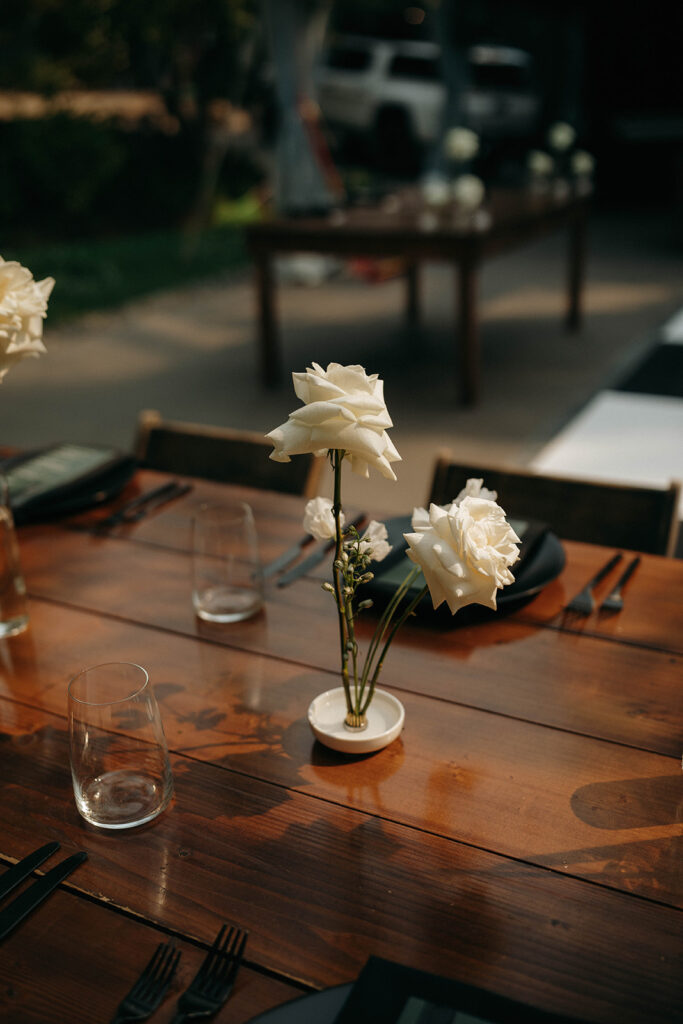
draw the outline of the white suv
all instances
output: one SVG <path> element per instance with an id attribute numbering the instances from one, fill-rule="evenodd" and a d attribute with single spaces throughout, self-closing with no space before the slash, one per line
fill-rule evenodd
<path id="1" fill-rule="evenodd" d="M 437 140 L 445 95 L 440 66 L 440 48 L 432 42 L 383 40 L 364 37 L 345 36 L 337 39 L 326 49 L 316 75 L 319 102 L 324 119 L 337 132 L 373 136 L 379 147 L 412 144 L 422 149 Z M 499 140 L 532 136 L 537 128 L 541 110 L 540 98 L 532 84 L 533 73 L 531 56 L 523 50 L 495 45 L 478 45 L 467 50 L 469 86 L 462 97 L 463 121 L 484 140 Z"/>

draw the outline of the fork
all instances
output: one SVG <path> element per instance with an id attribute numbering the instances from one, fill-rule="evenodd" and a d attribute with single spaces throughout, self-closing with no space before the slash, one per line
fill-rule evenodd
<path id="1" fill-rule="evenodd" d="M 618 564 L 622 557 L 621 553 L 617 553 L 586 583 L 580 592 L 576 594 L 566 606 L 565 611 L 573 612 L 577 614 L 586 616 L 591 614 L 595 606 L 595 600 L 592 592 L 594 587 Z"/>
<path id="2" fill-rule="evenodd" d="M 168 989 L 180 959 L 180 951 L 176 952 L 173 943 L 160 943 L 152 957 L 131 989 L 119 1005 L 111 1024 L 121 1024 L 125 1021 L 138 1021 L 145 1020 L 156 1010 Z"/>
<path id="3" fill-rule="evenodd" d="M 210 1016 L 219 1010 L 230 994 L 241 962 L 248 935 L 246 931 L 231 926 L 226 935 L 227 925 L 223 925 L 195 976 L 186 991 L 180 997 L 177 1010 L 170 1024 L 177 1024 L 190 1019 Z"/>
<path id="4" fill-rule="evenodd" d="M 603 601 L 600 607 L 600 611 L 620 612 L 623 607 L 623 599 L 621 591 L 637 567 L 640 562 L 640 556 L 636 556 L 629 564 L 617 582 L 614 588 Z"/>

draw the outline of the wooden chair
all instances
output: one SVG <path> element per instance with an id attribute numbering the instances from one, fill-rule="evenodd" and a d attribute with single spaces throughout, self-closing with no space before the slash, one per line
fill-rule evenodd
<path id="1" fill-rule="evenodd" d="M 443 505 L 453 500 L 470 477 L 483 478 L 484 486 L 498 492 L 498 501 L 510 516 L 521 519 L 534 519 L 548 523 L 561 538 L 664 555 L 672 555 L 675 549 L 678 526 L 677 516 L 680 483 L 673 481 L 667 489 L 547 476 L 519 469 L 454 463 L 449 452 L 441 452 L 437 457 L 429 498 L 430 502 Z"/>
<path id="2" fill-rule="evenodd" d="M 273 446 L 264 435 L 254 432 L 175 421 L 164 421 L 157 410 L 144 410 L 139 415 L 135 446 L 135 453 L 140 466 L 176 474 L 199 477 L 210 480 L 312 497 L 316 495 L 320 476 L 326 461 L 310 454 L 294 456 L 290 463 L 278 463 L 268 458 Z"/>

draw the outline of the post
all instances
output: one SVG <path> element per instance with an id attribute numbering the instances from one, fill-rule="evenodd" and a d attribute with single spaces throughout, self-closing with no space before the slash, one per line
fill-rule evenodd
<path id="1" fill-rule="evenodd" d="M 406 319 L 409 327 L 413 328 L 417 326 L 419 320 L 420 304 L 420 282 L 419 265 L 416 259 L 409 259 L 407 263 L 406 272 Z"/>
<path id="2" fill-rule="evenodd" d="M 262 381 L 265 386 L 273 388 L 279 386 L 281 375 L 280 354 L 278 344 L 273 270 L 269 252 L 259 251 L 254 254 L 258 309 L 259 335 L 258 341 L 259 345 Z"/>
<path id="3" fill-rule="evenodd" d="M 569 330 L 576 330 L 581 326 L 582 312 L 582 297 L 585 269 L 586 227 L 586 202 L 580 202 L 575 208 L 570 224 L 569 233 L 568 299 L 566 325 Z"/>
<path id="4" fill-rule="evenodd" d="M 477 305 L 478 263 L 472 256 L 464 256 L 459 263 L 457 278 L 458 285 L 459 319 L 458 342 L 460 346 L 461 392 L 464 405 L 474 406 L 479 398 L 480 384 L 480 376 Z"/>

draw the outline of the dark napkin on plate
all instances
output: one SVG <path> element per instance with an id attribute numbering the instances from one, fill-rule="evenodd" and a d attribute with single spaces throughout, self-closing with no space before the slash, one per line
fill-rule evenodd
<path id="1" fill-rule="evenodd" d="M 580 1024 L 577 1018 L 553 1014 L 473 986 L 376 957 L 370 957 L 355 983 L 333 1024 L 469 1024 L 518 1024 L 523 1021 L 527 1024 Z"/>
<path id="2" fill-rule="evenodd" d="M 535 521 L 523 521 L 510 517 L 509 522 L 521 540 L 519 560 L 510 568 L 516 581 L 498 592 L 497 603 L 499 607 L 527 596 L 557 576 L 564 565 L 564 554 L 559 542 L 546 523 Z M 363 597 L 370 597 L 380 606 L 388 601 L 414 564 L 406 555 L 407 545 L 402 534 L 412 531 L 410 515 L 389 519 L 386 524 L 391 551 L 383 561 L 371 566 L 375 578 L 363 586 Z M 420 604 L 418 611 L 427 610 L 433 616 L 439 616 L 446 621 L 453 618 L 445 605 L 434 611 L 431 600 L 428 594 Z M 413 597 L 425 584 L 421 574 L 408 592 Z"/>

